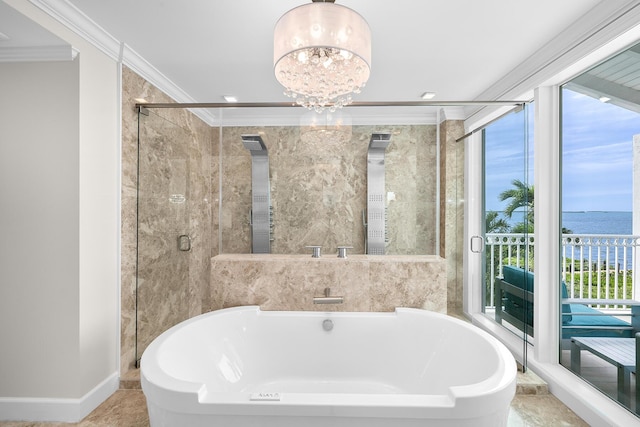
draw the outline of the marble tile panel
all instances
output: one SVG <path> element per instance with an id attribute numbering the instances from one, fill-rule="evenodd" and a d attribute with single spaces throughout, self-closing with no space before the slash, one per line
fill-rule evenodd
<path id="1" fill-rule="evenodd" d="M 321 244 L 333 252 L 339 244 L 353 246 L 352 254 L 364 253 L 364 227 L 362 216 L 366 206 L 367 171 L 366 164 L 368 143 L 372 133 L 382 130 L 391 132 L 394 136 L 387 155 L 387 189 L 396 196 L 389 204 L 388 219 L 389 253 L 410 254 L 435 253 L 417 251 L 429 249 L 425 241 L 433 242 L 435 234 L 435 215 L 421 215 L 418 197 L 429 197 L 428 203 L 434 203 L 435 195 L 433 180 L 435 176 L 435 126 L 353 126 L 351 141 L 340 144 L 330 141 L 301 141 L 299 127 L 224 127 L 223 132 L 223 173 L 221 223 L 223 238 L 221 253 L 243 253 L 250 231 L 234 223 L 234 218 L 246 216 L 245 211 L 250 204 L 250 155 L 242 146 L 240 136 L 245 133 L 260 133 L 269 151 L 270 167 L 271 200 L 273 205 L 274 239 L 272 253 L 294 254 L 305 253 L 304 246 Z M 432 221 L 428 224 L 419 224 L 419 220 Z"/>
<path id="2" fill-rule="evenodd" d="M 512 402 L 507 425 L 511 427 L 550 426 L 559 426 L 586 427 L 590 425 L 583 420 L 567 407 L 563 405 L 551 394 L 545 395 L 516 395 Z"/>
<path id="3" fill-rule="evenodd" d="M 213 224 L 211 200 L 218 197 L 218 191 L 212 187 L 213 155 L 218 153 L 216 131 L 186 109 L 150 109 L 148 116 L 139 116 L 134 106 L 136 98 L 143 98 L 150 102 L 173 102 L 169 97 L 127 68 L 123 66 L 123 135 L 122 159 L 123 165 L 122 208 L 122 284 L 121 372 L 125 373 L 135 364 L 135 315 L 138 310 L 138 358 L 150 340 L 177 322 L 202 312 L 205 307 L 211 307 L 209 282 Z M 177 237 L 182 234 L 192 235 L 194 246 L 191 252 L 180 252 L 177 248 Z M 136 307 L 136 256 L 138 260 L 138 304 Z M 139 160 L 138 155 L 138 134 L 141 139 Z M 138 169 L 142 172 L 138 181 Z"/>
<path id="4" fill-rule="evenodd" d="M 379 257 L 356 255 L 343 259 L 326 256 L 318 259 L 300 255 L 243 255 L 225 254 L 212 258 L 211 280 L 212 294 L 221 299 L 223 307 L 246 305 L 257 305 L 266 310 L 366 311 L 392 311 L 397 307 L 416 307 L 446 313 L 446 292 L 444 268 L 444 261 L 435 256 Z M 313 296 L 322 297 L 327 286 L 331 289 L 331 295 L 344 297 L 344 303 L 332 305 L 313 304 Z"/>
<path id="5" fill-rule="evenodd" d="M 446 303 L 447 297 L 445 285 L 446 279 L 444 260 L 437 257 L 428 257 L 428 260 L 414 261 L 398 261 L 374 260 L 370 261 L 369 268 L 371 287 L 372 311 L 392 311 L 397 307 L 411 307 L 446 313 Z"/>

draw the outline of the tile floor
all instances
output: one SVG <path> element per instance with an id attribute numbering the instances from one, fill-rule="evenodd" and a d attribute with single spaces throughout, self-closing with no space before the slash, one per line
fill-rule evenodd
<path id="1" fill-rule="evenodd" d="M 0 422 L 0 427 L 59 427 L 68 426 L 91 427 L 144 427 L 149 426 L 145 397 L 140 389 L 120 389 L 81 422 L 70 424 L 66 423 Z M 523 394 L 533 391 L 519 388 L 518 393 L 512 402 L 509 417 L 508 426 L 513 427 L 550 426 L 589 426 L 551 394 Z"/>

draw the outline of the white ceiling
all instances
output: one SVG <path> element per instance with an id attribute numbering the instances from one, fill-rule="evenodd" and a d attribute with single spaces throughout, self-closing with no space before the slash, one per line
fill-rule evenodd
<path id="1" fill-rule="evenodd" d="M 372 71 L 370 81 L 354 101 L 378 102 L 397 101 L 420 101 L 419 96 L 426 91 L 436 92 L 435 101 L 460 101 L 484 99 L 488 90 L 510 76 L 513 70 L 542 49 L 553 47 L 550 42 L 601 2 L 597 0 L 545 0 L 527 1 L 505 0 L 337 0 L 338 4 L 354 9 L 368 21 L 372 31 Z M 288 102 L 273 74 L 273 31 L 276 21 L 287 11 L 308 1 L 302 0 L 196 0 L 179 1 L 159 0 L 69 0 L 72 4 L 119 42 L 137 53 L 196 102 L 223 102 L 222 95 L 236 95 L 240 102 Z M 0 1 L 0 32 L 11 36 L 14 43 L 24 36 L 26 41 L 38 31 L 32 26 L 24 26 L 24 35 L 17 34 L 15 13 L 6 13 L 7 6 Z M 31 0 L 37 3 L 57 3 L 50 0 Z"/>
<path id="2" fill-rule="evenodd" d="M 356 101 L 418 101 L 423 91 L 435 91 L 439 100 L 472 100 L 598 3 L 598 0 L 547 0 L 525 1 L 503 0 L 396 0 L 390 1 L 368 0 L 337 0 L 338 4 L 354 9 L 368 21 L 372 31 L 372 75 L 366 87 Z M 287 102 L 273 74 L 273 31 L 276 21 L 287 11 L 308 1 L 302 0 L 200 0 L 178 1 L 148 0 L 72 0 L 71 2 L 117 39 L 123 41 L 199 102 L 222 102 L 222 95 L 233 94 L 242 102 Z"/>

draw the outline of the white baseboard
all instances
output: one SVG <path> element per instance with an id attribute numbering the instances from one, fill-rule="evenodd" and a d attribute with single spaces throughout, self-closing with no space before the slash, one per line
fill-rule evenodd
<path id="1" fill-rule="evenodd" d="M 110 396 L 119 388 L 119 374 L 115 372 L 82 397 L 77 399 L 65 398 L 0 398 L 0 421 L 21 421 L 40 422 L 49 421 L 73 423 L 81 421 Z"/>

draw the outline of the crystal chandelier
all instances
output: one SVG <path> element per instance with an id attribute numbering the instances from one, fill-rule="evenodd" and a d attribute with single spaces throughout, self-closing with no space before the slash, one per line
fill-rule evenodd
<path id="1" fill-rule="evenodd" d="M 296 103 L 319 113 L 326 108 L 332 112 L 352 102 L 352 93 L 358 93 L 365 86 L 370 74 L 371 52 L 371 35 L 369 27 L 364 18 L 354 11 L 346 7 L 334 4 L 332 0 L 313 0 L 313 3 L 294 8 L 281 17 L 276 25 L 274 35 L 274 62 L 276 79 L 286 88 L 284 94 L 294 99 Z"/>

